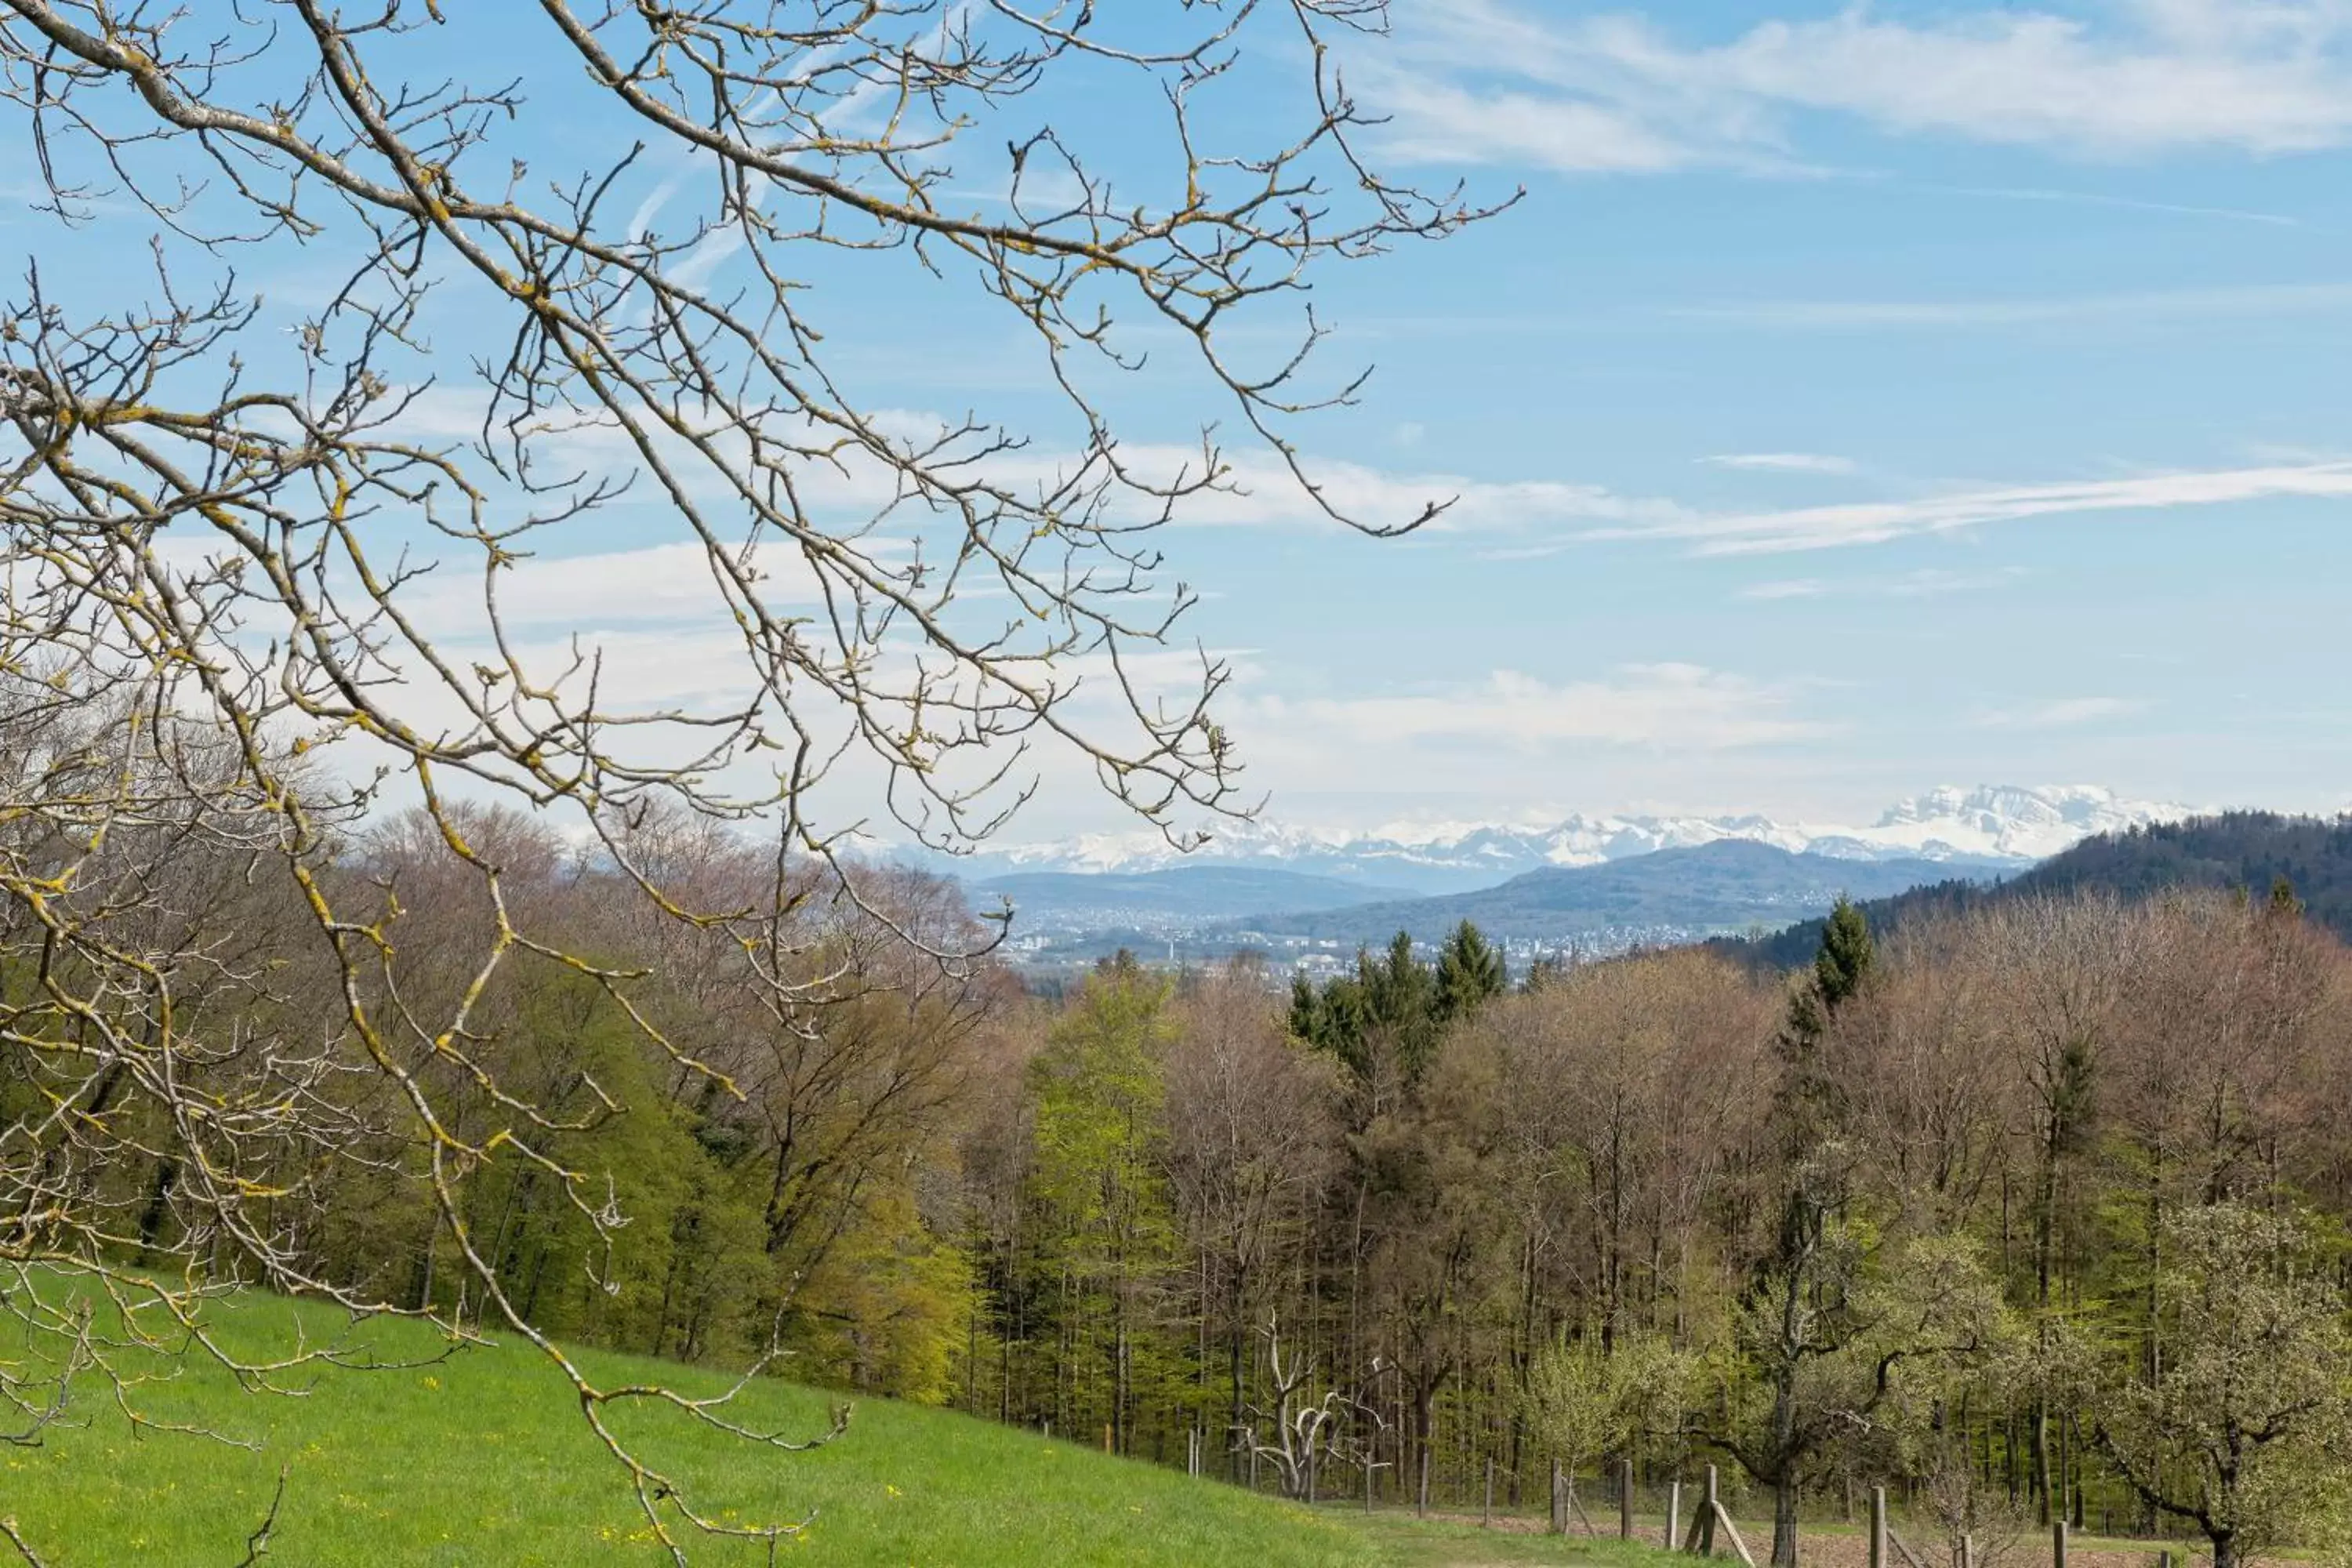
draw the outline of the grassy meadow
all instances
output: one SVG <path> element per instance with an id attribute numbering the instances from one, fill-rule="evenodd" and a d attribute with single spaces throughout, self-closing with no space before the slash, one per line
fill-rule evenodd
<path id="1" fill-rule="evenodd" d="M 139 1407 L 153 1419 L 204 1426 L 250 1447 L 176 1433 L 137 1433 L 94 1383 L 37 1447 L 0 1447 L 0 1508 L 52 1568 L 236 1563 L 284 1468 L 288 1486 L 267 1561 L 297 1565 L 648 1564 L 666 1560 L 554 1371 L 524 1346 L 462 1350 L 430 1365 L 392 1370 L 321 1369 L 306 1398 L 246 1394 L 219 1369 L 194 1363 L 137 1393 Z M 814 1519 L 780 1559 L 814 1564 L 1117 1564 L 1261 1568 L 1568 1561 L 1569 1545 L 1388 1516 L 1369 1521 L 1343 1507 L 1311 1510 L 944 1411 L 861 1402 L 847 1436 L 813 1454 L 779 1454 L 672 1418 L 639 1416 L 631 1424 L 657 1461 L 689 1483 L 699 1505 L 744 1520 Z M 272 1300 L 248 1299 L 222 1312 L 223 1339 L 247 1352 L 283 1352 L 301 1327 L 315 1339 L 348 1332 L 339 1316 Z M 746 1391 L 737 1415 L 751 1423 L 822 1430 L 830 1396 L 770 1379 Z M 382 1359 L 425 1360 L 441 1352 L 439 1337 L 416 1323 L 371 1322 L 354 1336 Z M 672 1366 L 591 1352 L 583 1359 L 605 1381 L 658 1376 L 701 1393 L 723 1384 Z M 695 1542 L 697 1564 L 763 1562 L 756 1543 Z M 0 1341 L 0 1359 L 27 1357 L 26 1344 Z"/>

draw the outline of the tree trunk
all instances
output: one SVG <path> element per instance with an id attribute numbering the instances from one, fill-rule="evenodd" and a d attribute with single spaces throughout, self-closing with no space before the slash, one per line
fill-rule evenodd
<path id="1" fill-rule="evenodd" d="M 1785 1471 L 1774 1486 L 1774 1529 L 1771 1556 L 1772 1568 L 1798 1568 L 1798 1486 L 1792 1469 Z"/>
<path id="2" fill-rule="evenodd" d="M 1800 1352 L 1804 1341 L 1801 1314 L 1804 1277 L 1798 1246 L 1784 1240 L 1790 1265 L 1782 1290 L 1780 1363 L 1774 1370 L 1774 1397 L 1770 1451 L 1774 1493 L 1774 1534 L 1771 1559 L 1774 1568 L 1797 1568 L 1797 1473 L 1801 1458 L 1796 1389 Z M 1808 1215 L 1784 1223 L 1790 1238 L 1799 1236 L 1816 1220 Z"/>

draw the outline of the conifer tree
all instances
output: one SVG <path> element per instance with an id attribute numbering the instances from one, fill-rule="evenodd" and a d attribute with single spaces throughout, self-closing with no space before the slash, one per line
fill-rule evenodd
<path id="1" fill-rule="evenodd" d="M 1861 908 L 1842 895 L 1825 923 L 1810 977 L 1791 999 L 1790 1024 L 1784 1038 L 1792 1055 L 1802 1057 L 1816 1043 L 1837 1009 L 1862 991 L 1875 963 L 1874 942 Z"/>
<path id="2" fill-rule="evenodd" d="M 1824 1344 L 1816 1324 L 1838 1317 L 1862 1266 L 1858 1235 L 1836 1219 L 1845 1204 L 1851 1156 L 1841 1139 L 1847 1112 L 1842 1088 L 1822 1059 L 1822 1044 L 1835 1015 L 1863 992 L 1872 973 L 1875 951 L 1866 919 L 1856 906 L 1842 896 L 1826 922 L 1811 973 L 1795 987 L 1780 1043 L 1787 1071 L 1771 1106 L 1780 1152 L 1779 1230 L 1758 1261 L 1745 1315 L 1755 1358 L 1771 1405 L 1761 1440 L 1735 1451 L 1751 1474 L 1775 1492 L 1772 1568 L 1797 1568 L 1797 1489 L 1801 1471 L 1822 1439 L 1804 1378 L 1805 1361 Z"/>
<path id="3" fill-rule="evenodd" d="M 1382 1078 L 1384 1066 L 1407 1086 L 1417 1084 L 1433 1057 L 1441 1021 L 1442 979 L 1414 955 L 1411 934 L 1401 930 L 1379 956 L 1360 949 L 1355 975 L 1332 978 L 1318 993 L 1302 978 L 1294 984 L 1289 1026 L 1296 1037 L 1337 1058 L 1360 1085 Z M 1498 968 L 1500 956 L 1488 953 Z"/>
<path id="4" fill-rule="evenodd" d="M 1436 967 L 1434 1016 L 1441 1024 L 1470 1016 L 1490 999 L 1507 989 L 1507 975 L 1502 952 L 1489 944 L 1474 923 L 1465 919 L 1448 938 L 1441 950 Z"/>

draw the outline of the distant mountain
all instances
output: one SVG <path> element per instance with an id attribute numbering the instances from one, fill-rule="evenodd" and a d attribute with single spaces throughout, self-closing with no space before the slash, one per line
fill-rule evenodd
<path id="1" fill-rule="evenodd" d="M 1796 853 L 1861 862 L 1922 858 L 1964 868 L 2021 868 L 2090 836 L 2189 816 L 2189 807 L 2126 799 L 2094 786 L 1942 788 L 1891 806 L 1867 826 L 1788 824 L 1753 814 L 1716 816 L 1577 816 L 1549 825 L 1449 824 L 1393 826 L 1365 835 L 1264 821 L 1219 825 L 1213 843 L 1181 857 L 1157 833 L 1091 836 L 1058 842 L 1007 847 L 939 866 L 971 881 L 985 881 L 1015 873 L 1137 874 L 1181 866 L 1275 869 L 1428 894 L 1464 892 L 1538 869 L 1591 866 L 1728 840 L 1748 840 Z"/>
<path id="2" fill-rule="evenodd" d="M 2283 876 L 2293 885 L 2311 918 L 2352 942 L 2352 816 L 2329 819 L 2236 812 L 2096 835 L 2028 870 L 1988 884 L 1946 881 L 1864 903 L 1864 912 L 1875 931 L 1892 931 L 1906 922 L 1992 902 L 2084 889 L 2105 889 L 2126 898 L 2141 898 L 2176 888 L 2244 889 L 2260 898 Z M 1725 951 L 1762 965 L 1785 969 L 1809 962 L 1818 949 L 1822 922 L 1815 918 L 1758 940 L 1724 942 Z"/>
<path id="3" fill-rule="evenodd" d="M 1228 921 L 1267 908 L 1318 911 L 1404 896 L 1405 889 L 1276 869 L 1190 865 L 1135 874 L 1019 873 L 967 884 L 975 910 L 994 910 L 1002 899 L 1015 907 L 1014 931 L 1118 929 L 1164 931 Z"/>
<path id="4" fill-rule="evenodd" d="M 1950 877 L 1950 864 L 1919 859 L 1861 860 L 1791 851 L 1752 840 L 1729 839 L 1584 867 L 1549 868 L 1523 874 L 1491 889 L 1454 895 L 1365 904 L 1332 910 L 1268 914 L 1238 922 L 1233 935 L 1276 948 L 1302 943 L 1376 944 L 1401 930 L 1432 942 L 1466 919 L 1492 937 L 1517 944 L 1605 951 L 1654 942 L 1686 941 L 1827 910 L 1841 894 L 1864 900 Z"/>

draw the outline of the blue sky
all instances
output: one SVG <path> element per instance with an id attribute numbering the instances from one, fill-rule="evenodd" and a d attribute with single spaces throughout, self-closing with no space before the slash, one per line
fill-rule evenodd
<path id="1" fill-rule="evenodd" d="M 1457 494 L 1454 510 L 1410 538 L 1372 542 L 1318 521 L 1235 441 L 1254 492 L 1168 531 L 1169 573 L 1204 593 L 1187 631 L 1238 670 L 1226 715 L 1275 816 L 1337 826 L 1658 808 L 1847 820 L 1939 783 L 2098 783 L 2141 798 L 2331 810 L 2351 804 L 2352 529 L 2352 0 L 2019 0 L 2000 5 L 1682 0 L 1668 7 L 1533 0 L 1397 0 L 1393 35 L 1347 59 L 1359 96 L 1391 118 L 1370 141 L 1391 168 L 1521 203 L 1455 239 L 1325 272 L 1316 289 L 1332 367 L 1377 366 L 1360 404 L 1296 429 L 1308 460 L 1375 521 Z M 824 258 L 811 277 L 837 363 L 872 406 L 1047 420 L 1044 369 L 1014 327 L 896 262 Z M 658 518 L 628 509 L 565 540 L 540 590 L 543 618 L 601 632 L 661 696 L 703 679 L 679 641 L 708 611 L 643 552 L 665 539 Z M 1155 360 L 1112 395 L 1130 439 L 1182 444 L 1220 410 L 1172 344 L 1135 331 Z M 1080 81 L 1042 107 L 1066 132 L 1146 179 L 1150 104 Z M 117 289 L 140 260 L 116 212 L 68 243 L 20 215 L 5 224 L 73 288 Z M 531 87 L 545 113 L 505 133 L 543 167 L 615 135 L 552 77 Z M 1112 811 L 1059 771 L 1016 837 L 1114 826 Z M 1217 103 L 1215 129 L 1241 142 L 1269 130 L 1253 89 L 1297 66 L 1274 44 Z M 467 54 L 534 68 L 527 15 L 476 16 Z M 277 254 L 244 263 L 285 313 L 318 292 L 316 260 Z M 970 171 L 976 202 L 999 179 L 979 138 Z M 660 165 L 629 196 L 658 205 Z"/>
<path id="2" fill-rule="evenodd" d="M 1528 190 L 1520 208 L 1483 230 L 1326 288 L 1340 340 L 1381 367 L 1364 408 L 1324 434 L 1320 449 L 1390 470 L 1458 474 L 1475 482 L 1461 521 L 1402 543 L 1212 542 L 1238 569 L 1199 573 L 1227 590 L 1201 617 L 1211 640 L 1254 647 L 1268 713 L 1288 719 L 1258 753 L 1285 812 L 1358 817 L 1657 805 L 1847 816 L 1936 781 L 2093 781 L 2155 798 L 2335 809 L 2352 798 L 2346 742 L 2347 408 L 2352 5 L 2131 1 L 2073 7 L 1685 4 L 1645 11 L 1528 2 L 1400 11 L 1391 152 Z M 1592 487 L 1588 497 L 1476 504 L 1479 485 Z"/>
<path id="3" fill-rule="evenodd" d="M 1361 405 L 1305 427 L 1311 456 L 1354 466 L 1396 516 L 1424 493 L 1461 493 L 1454 514 L 1408 540 L 1370 542 L 1302 524 L 1270 486 L 1256 526 L 1184 529 L 1168 542 L 1181 575 L 1208 591 L 1191 629 L 1241 668 L 1231 719 L 1276 816 L 1341 824 L 1628 809 L 1748 810 L 1835 821 L 1941 782 L 2095 782 L 2143 798 L 2331 810 L 2352 802 L 2352 708 L 2345 695 L 2352 497 L 2352 4 L 2134 0 L 2070 6 L 1680 3 L 1670 8 L 1456 0 L 1398 6 L 1396 37 L 1357 62 L 1359 91 L 1395 117 L 1381 141 L 1392 164 L 1525 200 L 1483 228 L 1322 278 L 1333 362 L 1378 366 Z M 887 393 L 922 407 L 957 397 L 967 368 L 911 362 Z M 1174 373 L 1137 417 L 1167 439 L 1195 409 Z M 1096 819 L 1075 794 L 1025 825 L 1024 837 Z"/>

